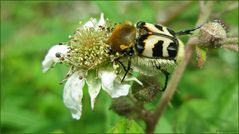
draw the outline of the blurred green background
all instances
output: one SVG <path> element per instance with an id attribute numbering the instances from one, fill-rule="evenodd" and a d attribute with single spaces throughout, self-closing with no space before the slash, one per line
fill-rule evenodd
<path id="1" fill-rule="evenodd" d="M 84 89 L 83 108 L 83 114 L 79 121 L 72 119 L 71 115 L 67 108 L 64 106 L 62 97 L 63 91 L 63 85 L 58 84 L 64 77 L 67 71 L 66 67 L 58 65 L 47 73 L 43 74 L 41 68 L 41 63 L 49 48 L 53 45 L 59 42 L 63 42 L 68 40 L 68 35 L 72 34 L 79 24 L 79 21 L 85 22 L 91 17 L 99 17 L 100 12 L 104 12 L 106 17 L 115 22 L 121 22 L 127 20 L 134 22 L 141 20 L 156 23 L 161 23 L 176 30 L 185 29 L 194 27 L 199 11 L 198 2 L 177 2 L 173 1 L 147 2 L 121 2 L 117 1 L 111 2 L 97 1 L 76 1 L 66 2 L 62 1 L 40 2 L 26 1 L 22 2 L 10 1 L 1 1 L 1 133 L 24 132 L 61 132 L 68 133 L 73 132 L 77 133 L 94 132 L 107 132 L 111 130 L 118 132 L 127 132 L 124 130 L 114 129 L 129 122 L 139 125 L 126 131 L 128 132 L 142 132 L 142 128 L 146 127 L 142 121 L 133 122 L 125 120 L 109 109 L 111 103 L 111 99 L 105 92 L 101 92 L 96 101 L 95 108 L 92 112 L 90 105 L 90 100 L 86 89 Z M 179 85 L 171 106 L 167 108 L 157 126 L 156 132 L 238 132 L 238 53 L 227 50 L 221 49 L 219 50 L 213 50 L 208 53 L 208 59 L 204 67 L 200 69 L 197 67 L 195 57 L 191 61 Z M 224 12 L 228 7 L 238 5 L 238 2 L 222 2 L 216 2 L 213 8 L 213 15 L 211 19 L 220 17 L 230 27 L 229 35 L 238 36 L 238 7 L 229 11 Z M 154 108 L 160 98 L 158 98 L 151 103 L 146 105 L 150 108 Z M 182 38 L 185 42 L 187 37 Z"/>

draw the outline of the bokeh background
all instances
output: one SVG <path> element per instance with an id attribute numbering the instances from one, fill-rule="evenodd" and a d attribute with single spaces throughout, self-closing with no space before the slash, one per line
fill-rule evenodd
<path id="1" fill-rule="evenodd" d="M 66 2 L 62 1 L 40 2 L 26 1 L 22 2 L 14 1 L 1 1 L 1 133 L 24 132 L 62 132 L 66 133 L 104 132 L 110 132 L 113 128 L 115 132 L 126 132 L 125 130 L 115 129 L 121 125 L 127 123 L 124 118 L 118 115 L 110 110 L 111 99 L 105 92 L 101 92 L 96 101 L 95 108 L 92 112 L 90 105 L 90 101 L 86 86 L 84 90 L 83 107 L 82 119 L 78 120 L 72 119 L 71 115 L 67 108 L 64 106 L 62 97 L 63 91 L 63 85 L 58 84 L 64 77 L 67 71 L 66 67 L 58 65 L 47 73 L 43 74 L 41 68 L 41 63 L 49 48 L 53 45 L 59 42 L 64 42 L 68 40 L 68 36 L 74 32 L 80 21 L 84 22 L 93 17 L 99 17 L 100 13 L 104 12 L 106 17 L 113 22 L 122 22 L 128 20 L 134 22 L 141 20 L 156 23 L 161 23 L 177 31 L 180 30 L 194 27 L 199 11 L 198 2 L 178 2 L 174 1 L 146 2 L 126 2 L 114 1 L 110 2 L 98 1 L 74 1 Z M 238 132 L 238 53 L 223 49 L 215 49 L 208 52 L 207 62 L 203 68 L 197 68 L 195 56 L 188 66 L 170 106 L 164 113 L 156 128 L 156 132 L 222 132 L 226 131 L 233 132 Z M 213 9 L 213 15 L 211 19 L 220 17 L 229 26 L 229 36 L 238 36 L 238 2 L 234 1 L 220 2 L 215 2 Z M 148 108 L 154 108 L 160 98 L 157 98 L 151 103 L 146 104 Z M 143 122 L 137 120 L 137 130 L 145 127 Z M 186 41 L 188 37 L 181 38 Z"/>

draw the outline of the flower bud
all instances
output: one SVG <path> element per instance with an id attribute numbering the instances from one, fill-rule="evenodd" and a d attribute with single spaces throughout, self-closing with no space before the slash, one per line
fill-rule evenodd
<path id="1" fill-rule="evenodd" d="M 134 111 L 134 103 L 126 96 L 122 97 L 121 97 L 113 99 L 112 104 L 110 108 L 111 109 L 118 114 L 123 116 L 127 116 L 127 117 L 131 115 Z"/>
<path id="2" fill-rule="evenodd" d="M 221 41 L 227 38 L 226 29 L 226 27 L 224 23 L 223 22 L 219 20 L 215 20 L 215 21 L 210 22 L 203 25 L 200 29 L 199 35 L 199 39 L 201 43 L 200 46 L 206 48 L 218 48 L 222 46 Z"/>
<path id="3" fill-rule="evenodd" d="M 160 84 L 159 79 L 154 76 L 150 76 L 142 75 L 138 78 L 142 83 L 143 81 L 143 86 L 137 84 L 133 84 L 132 89 L 133 94 L 136 99 L 142 102 L 148 102 L 152 101 L 160 90 Z"/>

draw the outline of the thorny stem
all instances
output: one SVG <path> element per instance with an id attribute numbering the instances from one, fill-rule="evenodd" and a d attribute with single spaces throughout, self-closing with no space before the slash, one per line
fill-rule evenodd
<path id="1" fill-rule="evenodd" d="M 176 90 L 176 88 L 188 63 L 191 58 L 193 50 L 193 46 L 197 44 L 198 42 L 198 41 L 197 37 L 191 37 L 188 41 L 186 46 L 185 56 L 183 60 L 180 64 L 176 69 L 171 78 L 172 78 L 169 83 L 160 101 L 155 110 L 151 115 L 150 113 L 150 120 L 147 121 L 149 122 L 146 122 L 146 133 L 151 134 L 154 132 L 156 125 L 161 116 L 164 109 L 165 109 Z M 214 2 L 210 1 L 206 3 L 204 1 L 200 1 L 200 12 L 198 20 L 196 24 L 196 26 L 200 26 L 198 25 L 205 23 L 209 17 L 210 16 L 213 3 Z"/>

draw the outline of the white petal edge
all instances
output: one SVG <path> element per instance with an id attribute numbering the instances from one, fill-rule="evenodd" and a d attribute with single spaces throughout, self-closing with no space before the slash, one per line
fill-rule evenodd
<path id="1" fill-rule="evenodd" d="M 117 98 L 121 96 L 125 96 L 128 95 L 129 90 L 130 86 L 129 84 L 122 84 L 120 80 L 121 79 L 117 79 L 116 80 L 117 76 L 113 71 L 99 71 L 99 75 L 101 79 L 102 85 L 102 89 L 106 91 L 112 98 Z"/>
<path id="2" fill-rule="evenodd" d="M 71 112 L 73 118 L 79 120 L 81 116 L 82 110 L 82 106 L 83 90 L 82 90 L 84 86 L 85 82 L 85 80 L 83 79 L 79 79 L 79 74 L 80 73 L 76 72 L 70 76 L 67 81 L 64 87 L 63 100 L 65 105 Z"/>
<path id="3" fill-rule="evenodd" d="M 91 100 L 91 107 L 93 111 L 94 107 L 95 100 L 99 93 L 101 88 L 101 82 L 100 80 L 95 78 L 90 78 L 92 79 L 86 79 L 86 82 L 88 86 L 88 90 Z"/>
<path id="4" fill-rule="evenodd" d="M 56 57 L 56 53 L 60 53 L 64 55 L 66 54 L 68 50 L 68 46 L 64 45 L 54 45 L 54 46 L 50 48 L 44 59 L 42 63 L 42 66 L 43 72 L 47 72 L 54 64 L 59 62 L 60 61 L 59 58 Z"/>

